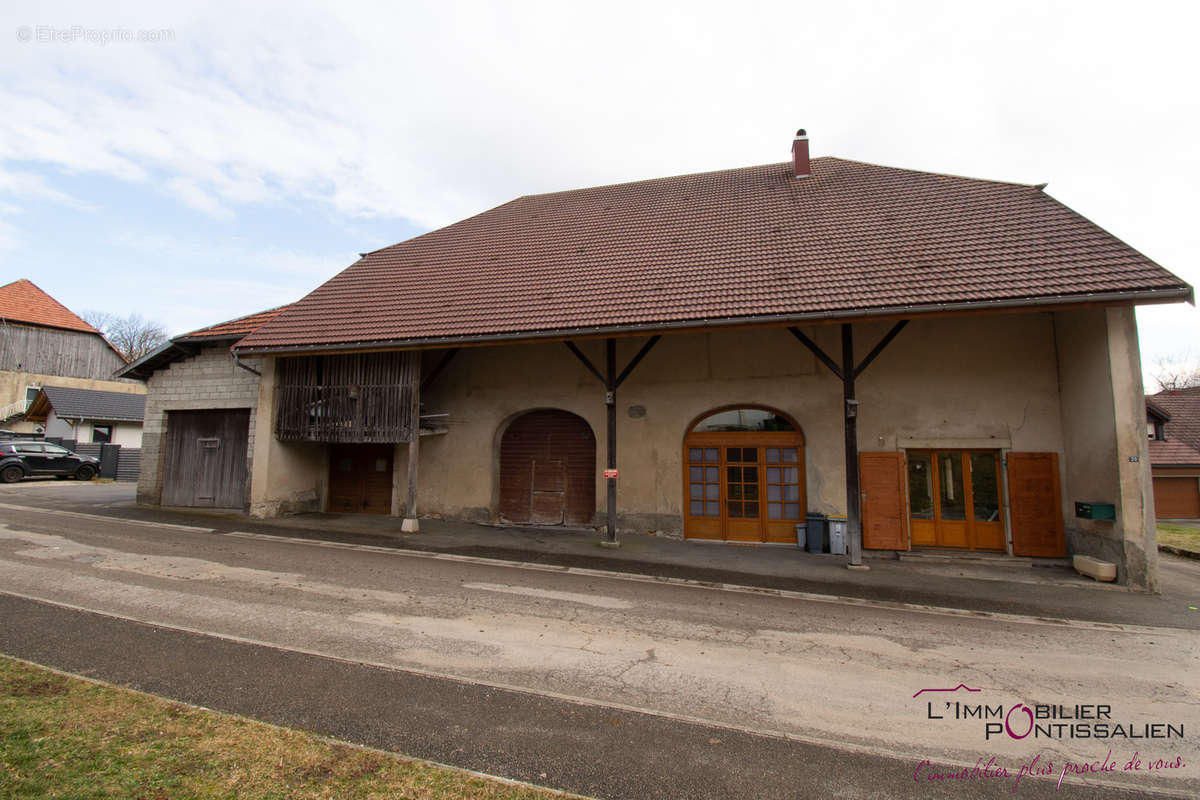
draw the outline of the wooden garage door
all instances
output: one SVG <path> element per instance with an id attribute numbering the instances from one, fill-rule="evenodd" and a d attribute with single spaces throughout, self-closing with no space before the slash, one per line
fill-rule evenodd
<path id="1" fill-rule="evenodd" d="M 240 508 L 246 506 L 248 432 L 250 409 L 213 411 L 172 411 L 167 413 L 167 429 L 163 468 L 163 485 L 162 504 L 170 506 Z"/>
<path id="2" fill-rule="evenodd" d="M 1034 557 L 1065 557 L 1065 541 L 1062 522 L 1057 453 L 1023 453 L 1009 452 L 1008 457 L 1008 472 L 1013 550 L 1014 555 Z"/>
<path id="3" fill-rule="evenodd" d="M 500 440 L 499 513 L 505 521 L 536 524 L 591 524 L 595 513 L 595 438 L 587 422 L 574 414 L 556 409 L 528 412 L 512 422 Z"/>
<path id="4" fill-rule="evenodd" d="M 1200 480 L 1196 477 L 1175 477 L 1155 476 L 1153 480 L 1153 488 L 1156 519 L 1183 519 L 1200 518 Z"/>

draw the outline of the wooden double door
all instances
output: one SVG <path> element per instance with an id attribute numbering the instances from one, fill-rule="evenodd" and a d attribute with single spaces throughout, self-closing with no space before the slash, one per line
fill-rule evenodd
<path id="1" fill-rule="evenodd" d="M 346 444 L 331 446 L 328 511 L 341 513 L 390 514 L 392 501 L 394 444 Z"/>
<path id="2" fill-rule="evenodd" d="M 907 453 L 907 474 L 912 545 L 998 551 L 1005 551 L 1005 537 L 1001 501 L 999 451 L 938 450 L 934 451 L 911 451 Z"/>
<path id="3" fill-rule="evenodd" d="M 167 426 L 163 467 L 162 504 L 167 506 L 241 508 L 247 504 L 247 459 L 250 411 L 246 409 L 205 411 L 167 411 Z"/>
<path id="4" fill-rule="evenodd" d="M 581 417 L 562 410 L 547 409 L 528 412 L 512 421 L 501 437 L 499 462 L 499 511 L 502 519 L 509 522 L 542 525 L 590 525 L 595 515 L 596 443 L 590 425 Z"/>

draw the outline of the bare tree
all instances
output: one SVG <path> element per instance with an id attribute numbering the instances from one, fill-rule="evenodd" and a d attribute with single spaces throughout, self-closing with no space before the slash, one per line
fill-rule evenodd
<path id="1" fill-rule="evenodd" d="M 1165 391 L 1200 387 L 1200 366 L 1194 358 L 1182 356 L 1161 357 L 1155 363 L 1151 376 L 1158 387 L 1159 391 Z"/>
<path id="2" fill-rule="evenodd" d="M 139 313 L 133 313 L 126 317 L 122 317 L 102 311 L 84 311 L 80 316 L 99 331 L 121 355 L 131 362 L 136 360 L 168 340 L 168 336 L 164 326 L 160 322 L 144 319 Z"/>

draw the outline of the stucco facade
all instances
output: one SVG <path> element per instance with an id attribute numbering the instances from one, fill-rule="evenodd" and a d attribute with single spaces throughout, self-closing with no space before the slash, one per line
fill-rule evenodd
<path id="1" fill-rule="evenodd" d="M 858 379 L 859 447 L 863 452 L 950 448 L 1058 454 L 1062 510 L 1069 551 L 1098 555 L 1118 563 L 1124 581 L 1153 587 L 1154 543 L 1146 496 L 1149 487 L 1135 325 L 1129 308 L 915 319 Z M 665 335 L 617 392 L 618 512 L 621 531 L 680 534 L 684 501 L 683 440 L 693 420 L 720 407 L 751 405 L 774 408 L 796 420 L 804 433 L 807 510 L 825 513 L 846 513 L 841 383 L 783 328 Z M 421 437 L 418 512 L 481 521 L 497 519 L 499 440 L 510 421 L 533 409 L 562 409 L 585 419 L 601 444 L 605 429 L 604 388 L 560 342 L 463 348 L 422 396 L 424 411 L 444 414 L 445 434 Z M 270 412 L 257 415 L 257 441 L 268 443 L 253 467 L 251 513 L 264 516 L 324 508 L 328 470 L 327 448 L 318 444 L 284 444 L 273 439 Z M 402 514 L 407 482 L 407 445 L 397 445 L 393 481 L 393 513 Z M 1075 519 L 1076 500 L 1117 504 L 1116 523 Z M 889 328 L 888 322 L 855 324 L 856 349 L 860 359 Z M 836 352 L 838 329 L 831 326 L 805 329 L 826 351 Z M 604 508 L 603 447 L 596 448 L 597 524 Z M 618 340 L 618 363 L 626 364 L 646 339 Z M 258 398 L 261 412 L 274 406 L 271 382 L 264 379 Z M 595 362 L 599 362 L 602 344 L 594 341 L 577 344 Z"/>
<path id="2" fill-rule="evenodd" d="M 141 471 L 138 483 L 137 498 L 140 503 L 159 504 L 162 498 L 163 454 L 169 412 L 226 409 L 250 409 L 250 429 L 246 455 L 248 470 L 253 458 L 255 441 L 255 421 L 259 390 L 259 376 L 235 364 L 226 345 L 202 348 L 197 355 L 177 361 L 154 372 L 147 382 L 147 396 L 142 435 Z"/>

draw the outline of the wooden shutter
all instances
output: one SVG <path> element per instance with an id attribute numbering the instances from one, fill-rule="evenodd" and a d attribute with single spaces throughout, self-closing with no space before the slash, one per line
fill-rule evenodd
<path id="1" fill-rule="evenodd" d="M 1065 557 L 1065 543 L 1062 517 L 1057 453 L 1023 453 L 1011 452 L 1007 455 L 1009 494 L 1014 555 L 1034 557 Z"/>
<path id="2" fill-rule="evenodd" d="M 860 454 L 860 481 L 862 504 L 863 548 L 868 549 L 909 550 L 903 483 L 904 470 L 902 454 L 894 452 L 865 452 Z"/>

